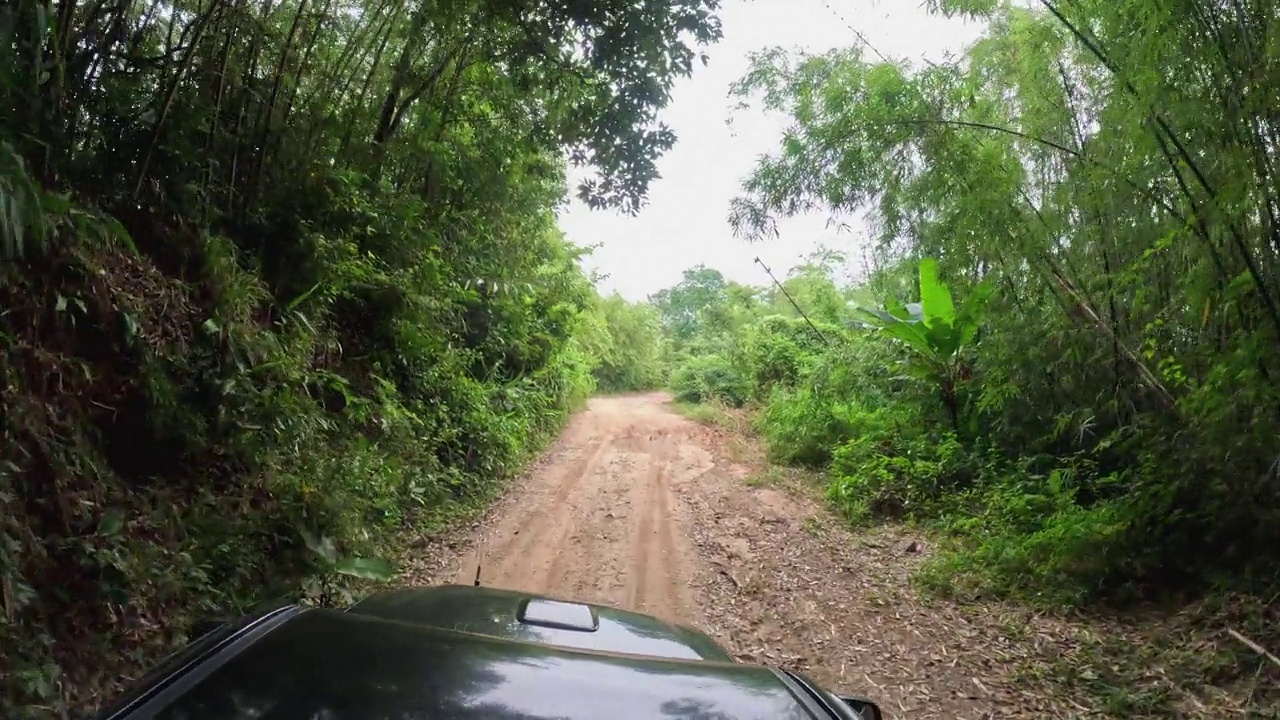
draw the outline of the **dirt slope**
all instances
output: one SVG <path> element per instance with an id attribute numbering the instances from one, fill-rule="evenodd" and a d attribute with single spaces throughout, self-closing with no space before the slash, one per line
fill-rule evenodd
<path id="1" fill-rule="evenodd" d="M 755 453 L 727 431 L 705 427 L 673 413 L 664 394 L 594 399 L 527 475 L 519 479 L 485 520 L 466 534 L 420 548 L 412 561 L 412 583 L 473 582 L 478 554 L 483 557 L 482 584 L 608 604 L 691 625 L 709 633 L 741 659 L 798 669 L 832 688 L 872 697 L 895 718 L 1063 717 L 1083 715 L 1084 707 L 1051 698 L 1027 670 L 1050 662 L 1072 648 L 1079 628 L 1009 608 L 988 606 L 976 610 L 920 601 L 909 589 L 909 577 L 927 550 L 922 542 L 894 530 L 854 536 L 804 488 L 761 484 Z"/>

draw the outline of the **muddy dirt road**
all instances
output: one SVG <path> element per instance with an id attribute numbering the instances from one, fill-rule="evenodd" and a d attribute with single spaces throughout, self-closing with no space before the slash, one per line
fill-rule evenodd
<path id="1" fill-rule="evenodd" d="M 472 582 L 482 555 L 482 584 L 607 604 L 693 626 L 715 637 L 740 659 L 796 669 L 831 687 L 874 698 L 894 717 L 1064 717 L 1082 713 L 1039 692 L 1024 670 L 1052 660 L 1072 642 L 1073 629 L 1008 608 L 971 610 L 919 600 L 910 590 L 910 576 L 928 550 L 922 540 L 891 530 L 854 535 L 815 498 L 813 489 L 784 481 L 767 468 L 750 442 L 724 429 L 700 425 L 673 413 L 664 394 L 597 398 L 570 423 L 560 438 L 474 529 L 419 549 L 411 564 L 411 583 Z"/>
<path id="2" fill-rule="evenodd" d="M 482 581 L 487 585 L 583 599 L 646 612 L 669 620 L 689 622 L 697 618 L 689 584 L 698 562 L 689 536 L 690 512 L 681 498 L 698 479 L 717 466 L 710 452 L 689 441 L 686 421 L 668 411 L 657 396 L 594 399 L 587 411 L 576 416 L 538 470 L 512 494 L 498 522 L 484 532 Z M 468 583 L 474 579 L 475 553 L 461 564 L 455 582 Z"/>

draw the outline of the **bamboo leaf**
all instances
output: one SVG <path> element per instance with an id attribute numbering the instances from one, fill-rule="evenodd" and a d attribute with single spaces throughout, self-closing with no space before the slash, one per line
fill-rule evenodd
<path id="1" fill-rule="evenodd" d="M 393 579 L 397 574 L 389 561 L 381 558 L 347 557 L 340 560 L 335 564 L 334 571 L 340 574 L 364 579 L 385 581 Z"/>

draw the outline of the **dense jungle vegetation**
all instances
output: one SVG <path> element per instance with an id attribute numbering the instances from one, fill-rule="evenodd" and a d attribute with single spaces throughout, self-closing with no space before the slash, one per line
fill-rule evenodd
<path id="1" fill-rule="evenodd" d="M 669 344 L 670 385 L 680 400 L 749 406 L 776 462 L 822 469 L 829 498 L 853 523 L 899 518 L 942 530 L 948 541 L 920 579 L 936 591 L 964 598 L 995 595 L 1076 608 L 1211 597 L 1217 629 L 1236 622 L 1277 642 L 1274 601 L 1280 580 L 1280 352 L 1280 15 L 1274 2 L 1167 2 L 940 3 L 937 11 L 987 19 L 984 36 L 952 64 L 889 62 L 867 46 L 806 55 L 776 49 L 760 52 L 733 92 L 746 105 L 781 114 L 789 124 L 775 150 L 757 163 L 729 212 L 734 229 L 747 240 L 769 239 L 779 218 L 816 210 L 840 221 L 865 210 L 873 228 L 865 263 L 822 252 L 791 271 L 778 286 L 745 287 L 704 266 L 689 270 L 679 284 L 652 297 Z M 855 265 L 857 281 L 840 280 Z"/>
<path id="2" fill-rule="evenodd" d="M 938 10 L 987 18 L 986 34 L 955 63 L 912 66 L 856 48 L 806 56 L 777 49 L 759 52 L 733 94 L 790 121 L 780 145 L 746 179 L 729 217 L 739 235 L 755 241 L 773 234 L 776 218 L 816 210 L 842 217 L 866 209 L 874 226 L 869 267 L 854 284 L 833 279 L 846 263 L 826 252 L 799 266 L 778 288 L 741 287 L 708 267 L 689 270 L 680 284 L 653 297 L 675 364 L 669 381 L 681 397 L 761 405 L 760 427 L 778 460 L 830 469 L 830 494 L 854 520 L 880 516 L 941 520 L 973 539 L 964 579 L 993 582 L 1005 589 L 1077 600 L 1225 583 L 1238 588 L 1273 589 L 1280 566 L 1280 443 L 1280 174 L 1280 32 L 1274 3 L 1042 3 L 1030 9 L 992 2 L 943 2 Z"/>
<path id="3" fill-rule="evenodd" d="M 1000 595 L 1079 608 L 1174 597 L 1274 598 L 1280 581 L 1280 158 L 1280 13 L 1266 0 L 1148 2 L 936 0 L 935 11 L 987 20 L 984 38 L 947 65 L 888 61 L 866 46 L 813 55 L 763 50 L 733 91 L 745 105 L 786 116 L 790 128 L 747 179 L 728 219 L 744 240 L 768 240 L 778 218 L 812 211 L 873 219 L 868 261 L 820 251 L 771 285 L 743 286 L 704 266 L 642 304 L 600 295 L 555 221 L 568 190 L 597 209 L 636 212 L 674 135 L 655 120 L 672 86 L 719 36 L 718 0 L 193 0 L 17 0 L 0 7 L 0 583 L 0 717 L 46 717 L 83 707 L 121 676 L 186 640 L 194 619 L 232 615 L 270 598 L 340 599 L 352 582 L 389 577 L 391 550 L 406 528 L 426 533 L 481 505 L 590 394 L 670 387 L 680 401 L 749 407 L 775 461 L 822 470 L 829 499 L 853 523 L 900 519 L 936 528 L 949 540 L 921 580 L 956 597 Z M 1277 640 L 1274 607 L 1262 601 L 1236 620 L 1257 639 Z M 590 170 L 577 188 L 565 187 L 570 163 Z"/>
<path id="4" fill-rule="evenodd" d="M 770 234 L 774 218 L 812 208 L 872 210 L 878 264 L 863 288 L 884 310 L 843 315 L 828 288 L 800 307 L 828 328 L 819 353 L 793 330 L 757 328 L 732 366 L 753 382 L 748 391 L 767 402 L 764 428 L 786 460 L 831 465 L 832 491 L 852 513 L 942 517 L 973 535 L 980 569 L 1028 589 L 1062 588 L 1078 595 L 1185 587 L 1194 581 L 1274 588 L 1280 548 L 1278 455 L 1280 306 L 1280 146 L 1277 125 L 1280 47 L 1274 3 L 1045 3 L 1031 10 L 986 2 L 951 2 L 942 9 L 989 18 L 988 32 L 958 63 L 910 68 L 847 50 L 809 57 L 762 52 L 735 92 L 791 119 L 778 151 L 758 165 L 732 209 L 732 223 L 747 238 Z M 875 342 L 847 321 L 862 321 L 898 342 Z"/>
<path id="5" fill-rule="evenodd" d="M 675 78 L 688 75 L 720 33 L 716 0 L 570 2 L 566 0 L 20 0 L 0 6 L 0 337 L 4 359 L 0 409 L 0 717 L 50 717 L 92 702 L 94 693 L 185 640 L 194 618 L 223 618 L 273 598 L 341 596 L 345 579 L 386 577 L 396 530 L 427 531 L 484 500 L 597 386 L 622 389 L 654 382 L 626 364 L 634 338 L 658 332 L 656 322 L 615 323 L 620 301 L 600 298 L 554 221 L 571 163 L 587 171 L 575 193 L 593 207 L 632 212 L 642 205 L 659 156 L 676 138 L 655 119 Z"/>

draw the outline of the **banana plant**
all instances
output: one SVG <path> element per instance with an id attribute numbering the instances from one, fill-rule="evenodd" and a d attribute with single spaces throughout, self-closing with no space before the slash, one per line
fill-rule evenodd
<path id="1" fill-rule="evenodd" d="M 883 308 L 857 307 L 854 314 L 862 324 L 903 343 L 911 351 L 912 357 L 906 364 L 906 371 L 913 377 L 937 382 L 954 427 L 960 430 L 960 414 L 956 391 L 957 384 L 970 376 L 970 369 L 963 359 L 963 350 L 975 340 L 979 329 L 985 304 L 991 293 L 991 285 L 985 281 L 976 286 L 958 309 L 949 289 L 939 278 L 936 259 L 926 258 L 919 262 L 920 303 L 904 303 L 888 300 Z"/>

